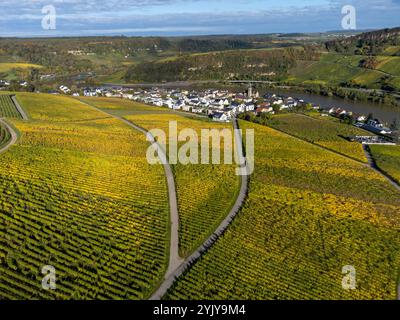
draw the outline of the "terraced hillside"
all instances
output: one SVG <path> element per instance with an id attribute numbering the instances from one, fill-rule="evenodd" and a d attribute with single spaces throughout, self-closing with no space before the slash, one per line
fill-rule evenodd
<path id="1" fill-rule="evenodd" d="M 400 184 L 400 146 L 395 146 L 373 145 L 369 145 L 373 157 L 378 167 L 390 176 Z"/>
<path id="2" fill-rule="evenodd" d="M 264 126 L 241 121 L 241 129 L 255 129 L 255 171 L 250 179 L 250 192 L 244 208 L 227 231 L 207 253 L 185 274 L 178 281 L 165 298 L 170 299 L 395 299 L 400 260 L 400 194 L 381 176 L 366 166 Z M 342 285 L 342 268 L 347 265 L 355 266 L 356 272 L 356 290 L 343 290 Z"/>
<path id="3" fill-rule="evenodd" d="M 164 275 L 168 261 L 168 237 L 169 213 L 166 184 L 162 166 L 149 166 L 145 156 L 148 145 L 143 134 L 135 131 L 122 123 L 71 98 L 48 95 L 19 93 L 18 99 L 31 115 L 31 121 L 12 120 L 22 135 L 20 142 L 0 157 L 0 299 L 142 299 L 148 296 Z M 57 290 L 46 291 L 40 286 L 44 275 L 40 272 L 45 265 L 55 266 Z"/>
<path id="4" fill-rule="evenodd" d="M 214 231 L 221 221 L 225 218 L 235 201 L 239 187 L 239 180 L 235 173 L 236 165 L 214 164 L 190 164 L 184 165 L 179 163 L 173 166 L 177 191 L 178 209 L 180 221 L 179 232 L 179 243 L 181 256 L 187 256 L 193 251 Z M 171 112 L 164 108 L 151 107 L 141 104 L 115 99 L 89 98 L 85 101 L 114 114 L 123 114 L 126 119 L 148 130 L 153 129 L 162 129 L 167 135 L 167 145 L 168 143 L 169 121 L 177 121 L 178 131 L 188 128 L 195 130 L 200 138 L 200 129 L 232 129 L 232 124 L 220 124 L 197 117 L 188 117 L 184 115 Z M 179 142 L 180 147 L 186 142 Z M 221 152 L 221 162 L 224 159 Z M 223 145 L 218 145 L 222 149 Z"/>
<path id="5" fill-rule="evenodd" d="M 337 152 L 361 162 L 367 162 L 361 143 L 355 142 L 350 142 L 344 138 L 358 135 L 365 136 L 372 135 L 366 131 L 353 126 L 341 123 L 336 118 L 324 118 L 317 114 L 306 115 L 293 113 L 275 115 L 270 122 L 272 127 L 292 135 Z"/>

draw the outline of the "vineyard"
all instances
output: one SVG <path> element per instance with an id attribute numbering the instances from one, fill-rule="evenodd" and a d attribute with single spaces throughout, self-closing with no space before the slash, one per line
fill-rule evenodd
<path id="1" fill-rule="evenodd" d="M 5 127 L 0 124 L 0 149 L 7 144 L 11 137 L 10 133 L 9 132 Z"/>
<path id="2" fill-rule="evenodd" d="M 9 95 L 0 94 L 0 118 L 4 117 L 7 118 L 21 118 L 21 115 L 17 109 L 14 103 Z"/>
<path id="3" fill-rule="evenodd" d="M 365 136 L 372 135 L 366 131 L 353 126 L 341 123 L 337 119 L 331 118 L 325 119 L 318 115 L 312 115 L 308 116 L 294 113 L 275 115 L 270 124 L 272 127 L 310 142 L 332 150 L 359 161 L 367 162 L 361 144 L 354 142 L 350 142 L 345 139 L 346 137 L 358 135 Z"/>
<path id="4" fill-rule="evenodd" d="M 31 121 L 12 120 L 22 134 L 20 142 L 0 157 L 0 299 L 146 299 L 164 275 L 168 262 L 169 224 L 169 212 L 165 179 L 162 166 L 149 166 L 145 156 L 148 145 L 144 135 L 131 129 L 119 121 L 105 115 L 71 98 L 50 95 L 19 93 L 18 99 L 31 115 Z M 43 290 L 41 286 L 43 275 L 41 271 L 44 265 L 52 265 L 56 268 L 57 290 Z"/>
<path id="5" fill-rule="evenodd" d="M 226 217 L 236 198 L 239 185 L 239 180 L 235 173 L 236 165 L 222 164 L 193 164 L 184 165 L 179 163 L 173 166 L 177 190 L 178 208 L 180 223 L 179 233 L 180 237 L 179 241 L 181 254 L 184 256 L 188 255 L 200 245 L 217 227 L 222 220 Z M 169 121 L 177 121 L 178 125 L 178 132 L 183 129 L 188 128 L 194 129 L 200 137 L 200 129 L 216 129 L 231 128 L 231 124 L 218 124 L 206 121 L 190 119 L 177 115 L 137 115 L 125 117 L 135 123 L 147 129 L 157 128 L 168 132 L 168 125 Z"/>
<path id="6" fill-rule="evenodd" d="M 236 165 L 214 164 L 192 164 L 184 165 L 179 163 L 172 166 L 174 173 L 177 191 L 178 209 L 180 221 L 179 232 L 179 240 L 180 252 L 182 256 L 187 256 L 199 246 L 217 227 L 226 216 L 234 203 L 239 187 L 239 180 L 235 173 Z M 125 101 L 123 105 L 117 99 L 86 99 L 86 101 L 115 114 L 124 113 L 126 119 L 148 130 L 157 128 L 164 130 L 168 134 L 170 121 L 177 121 L 179 131 L 186 128 L 194 129 L 200 137 L 200 129 L 217 129 L 232 128 L 232 124 L 220 124 L 199 118 L 193 118 L 171 113 L 166 109 L 151 107 L 141 104 Z M 184 142 L 179 143 L 180 147 Z"/>
<path id="7" fill-rule="evenodd" d="M 100 108 L 105 111 L 113 114 L 118 116 L 122 116 L 136 114 L 161 114 L 172 113 L 167 109 L 158 107 L 154 107 L 150 106 L 124 99 L 112 98 L 94 98 L 80 97 L 79 100 L 86 102 L 90 104 L 95 100 L 96 107 Z"/>
<path id="8" fill-rule="evenodd" d="M 400 193 L 389 184 L 383 177 L 364 165 L 264 126 L 241 121 L 241 129 L 255 129 L 255 171 L 250 180 L 250 193 L 242 211 L 225 233 L 210 250 L 179 279 L 167 294 L 165 299 L 395 299 L 400 260 L 400 239 L 399 235 Z M 342 268 L 347 265 L 355 266 L 357 290 L 343 290 L 342 285 Z"/>
<path id="9" fill-rule="evenodd" d="M 400 146 L 395 146 L 373 145 L 369 145 L 373 157 L 378 167 L 382 170 L 389 175 L 399 183 L 400 183 Z"/>

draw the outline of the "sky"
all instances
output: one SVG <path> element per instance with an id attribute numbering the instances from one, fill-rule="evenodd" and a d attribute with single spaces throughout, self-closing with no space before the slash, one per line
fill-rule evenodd
<path id="1" fill-rule="evenodd" d="M 146 36 L 155 35 L 160 36 L 234 34 L 293 33 L 302 32 L 319 32 L 343 29 L 342 22 L 345 15 L 341 13 L 344 5 L 352 5 L 355 9 L 355 26 L 357 30 L 375 29 L 400 26 L 400 0 L 282 0 L 278 1 L 262 0 L 0 0 L 0 36 L 22 37 L 84 36 L 107 35 Z"/>

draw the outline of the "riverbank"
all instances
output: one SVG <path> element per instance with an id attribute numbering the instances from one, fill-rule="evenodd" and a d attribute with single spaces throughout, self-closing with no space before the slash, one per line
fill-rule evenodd
<path id="1" fill-rule="evenodd" d="M 324 109 L 327 110 L 333 107 L 339 108 L 359 114 L 367 115 L 371 113 L 377 118 L 382 121 L 388 126 L 396 120 L 400 124 L 400 107 L 392 106 L 365 101 L 355 101 L 332 96 L 326 96 L 315 94 L 293 89 L 292 87 L 288 88 L 281 88 L 271 88 L 267 89 L 267 92 L 278 94 L 278 95 L 291 96 L 302 99 L 305 101 L 319 105 Z"/>

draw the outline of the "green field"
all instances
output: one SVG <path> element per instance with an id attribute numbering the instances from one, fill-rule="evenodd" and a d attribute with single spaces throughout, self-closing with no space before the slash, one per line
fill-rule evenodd
<path id="1" fill-rule="evenodd" d="M 0 64 L 0 78 L 2 79 L 13 80 L 17 80 L 28 79 L 30 73 L 32 69 L 41 69 L 44 67 L 43 66 L 35 64 L 27 63 L 25 63 L 3 62 L 1 63 Z"/>
<path id="2" fill-rule="evenodd" d="M 389 74 L 394 75 L 400 76 L 400 57 L 389 57 L 383 61 L 378 67 L 378 70 L 380 70 Z"/>
<path id="3" fill-rule="evenodd" d="M 395 55 L 400 53 L 400 46 L 391 46 L 387 47 L 384 51 L 384 54 L 391 55 Z"/>
<path id="4" fill-rule="evenodd" d="M 292 74 L 295 78 L 295 82 L 312 81 L 320 81 L 326 84 L 329 83 L 339 83 L 347 79 L 350 79 L 360 72 L 355 60 L 360 58 L 352 56 L 344 56 L 337 54 L 325 53 L 321 56 L 320 60 L 308 65 L 304 63 L 306 68 L 300 68 L 292 70 Z"/>
<path id="5" fill-rule="evenodd" d="M 300 138 L 317 145 L 324 147 L 353 159 L 366 163 L 367 161 L 361 144 L 357 142 L 350 142 L 345 139 L 346 137 L 358 135 L 365 136 L 371 134 L 366 131 L 347 124 L 341 123 L 336 119 L 332 118 L 321 117 L 319 113 L 307 115 L 292 113 L 287 114 L 274 115 L 269 125 L 277 129 Z"/>
<path id="6" fill-rule="evenodd" d="M 180 216 L 179 243 L 181 256 L 187 256 L 199 246 L 217 227 L 221 221 L 225 218 L 236 199 L 237 192 L 239 188 L 239 180 L 235 173 L 236 165 L 214 164 L 178 164 L 172 166 L 174 173 L 177 191 L 179 218 Z M 183 114 L 172 113 L 168 109 L 148 106 L 124 100 L 112 99 L 87 98 L 83 100 L 95 105 L 103 110 L 120 115 L 137 125 L 148 130 L 153 129 L 161 129 L 168 134 L 170 121 L 177 121 L 178 127 L 178 132 L 183 129 L 190 128 L 195 130 L 200 137 L 200 129 L 233 129 L 231 124 L 221 124 L 210 121 L 205 118 L 188 117 Z M 179 147 L 184 143 L 180 142 Z"/>
<path id="7" fill-rule="evenodd" d="M 393 178 L 400 184 L 400 146 L 394 146 L 374 145 L 370 145 L 370 149 L 373 157 L 378 167 Z"/>
<path id="8" fill-rule="evenodd" d="M 132 129 L 119 121 L 70 98 L 50 95 L 18 93 L 17 98 L 32 117 L 29 121 L 12 120 L 13 125 L 21 132 L 21 140 L 8 151 L 0 155 L 0 299 L 146 299 L 164 275 L 168 264 L 169 238 L 169 210 L 165 176 L 161 165 L 150 166 L 145 156 L 148 144 L 143 134 Z M 57 289 L 48 291 L 41 289 L 42 269 L 46 264 L 56 268 Z"/>
<path id="9" fill-rule="evenodd" d="M 255 129 L 255 171 L 250 180 L 250 192 L 242 211 L 225 233 L 208 252 L 181 277 L 165 298 L 170 299 L 307 299 L 395 299 L 400 260 L 399 216 L 400 212 L 400 194 L 381 176 L 368 167 L 322 149 L 309 143 L 291 137 L 264 126 L 241 121 L 241 129 Z M 356 290 L 343 290 L 342 285 L 342 268 L 349 265 L 356 269 Z"/>
<path id="10" fill-rule="evenodd" d="M 8 72 L 14 69 L 23 69 L 38 68 L 42 68 L 42 66 L 36 64 L 26 63 L 0 63 L 0 73 L 7 72 Z"/>

